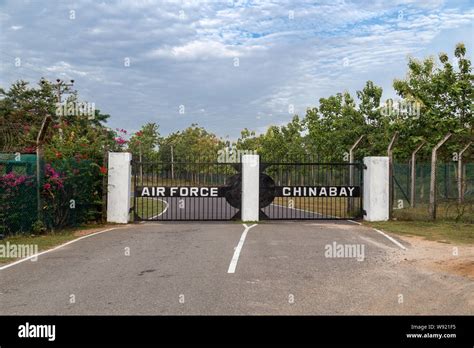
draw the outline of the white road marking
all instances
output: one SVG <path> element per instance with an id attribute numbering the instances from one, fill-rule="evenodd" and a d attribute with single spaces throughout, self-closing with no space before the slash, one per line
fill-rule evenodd
<path id="1" fill-rule="evenodd" d="M 119 227 L 113 227 L 115 228 L 111 228 L 93 233 L 83 236 L 65 243 L 55 247 L 54 248 L 43 251 L 30 256 L 19 260 L 8 264 L 4 266 L 0 267 L 0 270 L 3 270 L 18 264 L 37 257 L 44 254 L 48 253 L 73 243 L 83 239 L 86 238 L 106 232 L 117 229 L 121 228 Z"/>
<path id="2" fill-rule="evenodd" d="M 288 209 L 297 210 L 295 211 L 300 211 L 308 213 L 315 215 L 324 216 L 324 215 L 319 213 L 313 212 L 306 210 L 297 208 L 289 207 L 282 205 L 274 203 L 269 204 L 272 205 L 282 207 Z M 334 216 L 328 215 L 326 215 L 332 217 Z"/>
<path id="3" fill-rule="evenodd" d="M 246 228 L 243 232 L 239 242 L 234 252 L 233 257 L 230 264 L 228 269 L 228 273 L 235 273 L 235 271 L 237 264 L 239 258 L 240 252 L 245 241 L 246 237 L 248 231 L 255 226 L 258 224 L 254 224 L 250 226 L 248 226 L 245 224 L 242 225 Z"/>
<path id="4" fill-rule="evenodd" d="M 271 205 L 273 205 L 286 208 L 304 212 L 309 213 L 314 215 L 318 215 L 324 217 L 328 217 L 336 219 L 343 219 L 337 216 L 336 216 L 329 214 L 323 214 L 306 210 L 302 209 L 289 207 L 282 205 L 274 203 L 271 203 Z M 350 221 L 354 222 L 356 221 L 348 220 L 346 221 Z"/>
<path id="5" fill-rule="evenodd" d="M 405 250 L 407 250 L 407 248 L 393 238 L 388 235 L 382 231 L 374 228 L 372 229 L 384 236 L 398 246 L 402 249 Z"/>
<path id="6" fill-rule="evenodd" d="M 347 221 L 358 225 L 363 225 L 361 223 L 353 220 L 347 220 Z"/>
<path id="7" fill-rule="evenodd" d="M 155 198 L 155 199 L 160 201 L 166 204 L 166 208 L 160 213 L 156 215 L 151 217 L 151 219 L 154 219 L 160 216 L 166 212 L 168 210 L 169 204 L 167 201 L 157 198 Z"/>

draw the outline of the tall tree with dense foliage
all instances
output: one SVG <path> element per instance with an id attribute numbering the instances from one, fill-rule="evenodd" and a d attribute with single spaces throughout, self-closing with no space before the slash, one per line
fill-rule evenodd
<path id="1" fill-rule="evenodd" d="M 155 123 L 146 123 L 139 131 L 132 135 L 130 139 L 128 148 L 132 154 L 134 159 L 139 159 L 142 161 L 152 161 L 157 159 L 158 147 L 160 141 L 159 126 Z"/>
<path id="2" fill-rule="evenodd" d="M 473 91 L 474 78 L 472 74 L 471 63 L 466 57 L 465 45 L 461 43 L 456 46 L 454 54 L 457 67 L 453 65 L 446 53 L 439 54 L 437 62 L 433 57 L 422 60 L 410 59 L 408 65 L 408 72 L 405 80 L 394 80 L 394 87 L 398 95 L 406 99 L 421 103 L 420 115 L 415 117 L 406 117 L 401 128 L 401 133 L 411 140 L 407 142 L 411 149 L 415 143 L 424 137 L 428 144 L 427 149 L 431 148 L 448 132 L 454 133 L 456 142 L 449 142 L 441 149 L 441 153 L 449 154 L 459 150 L 459 142 L 464 142 L 472 138 L 473 117 L 472 113 Z"/>
<path id="3" fill-rule="evenodd" d="M 192 124 L 191 126 L 182 131 L 173 133 L 162 139 L 160 143 L 159 156 L 162 161 L 169 162 L 171 161 L 171 155 L 173 155 L 175 161 L 179 160 L 183 161 L 187 159 L 192 160 L 200 159 L 210 161 L 216 161 L 220 150 L 224 149 L 226 145 L 225 141 L 219 138 L 213 133 L 209 132 L 196 124 Z"/>

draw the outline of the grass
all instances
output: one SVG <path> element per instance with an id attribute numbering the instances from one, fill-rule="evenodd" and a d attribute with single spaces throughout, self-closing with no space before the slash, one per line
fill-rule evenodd
<path id="1" fill-rule="evenodd" d="M 166 204 L 162 201 L 157 199 L 144 197 L 138 197 L 137 200 L 136 212 L 138 216 L 143 219 L 147 219 L 159 214 L 166 208 Z M 134 210 L 132 208 L 131 217 L 131 221 L 133 221 Z M 131 207 L 135 202 L 133 196 L 131 199 Z"/>
<path id="2" fill-rule="evenodd" d="M 474 202 L 467 202 L 461 205 L 454 201 L 446 201 L 438 204 L 437 209 L 437 219 L 434 221 L 430 221 L 429 208 L 427 204 L 420 204 L 414 208 L 394 209 L 393 214 L 393 220 L 385 222 L 364 222 L 364 224 L 389 232 L 401 235 L 422 237 L 428 240 L 450 243 L 474 244 Z"/>
<path id="3" fill-rule="evenodd" d="M 396 220 L 398 221 L 376 222 L 363 222 L 367 225 L 384 231 L 407 236 L 417 236 L 422 237 L 428 240 L 449 243 L 474 244 L 474 225 L 466 223 L 458 223 L 447 221 L 404 221 Z"/>
<path id="4" fill-rule="evenodd" d="M 463 204 L 459 204 L 455 201 L 447 201 L 441 202 L 437 205 L 437 221 L 445 221 L 467 223 L 474 223 L 474 202 L 467 202 Z M 427 204 L 419 204 L 415 208 L 395 209 L 392 216 L 398 220 L 415 221 L 425 221 L 430 220 L 429 207 Z"/>
<path id="5" fill-rule="evenodd" d="M 6 245 L 8 241 L 10 245 L 34 245 L 38 252 L 44 251 L 77 238 L 76 232 L 89 229 L 95 229 L 107 226 L 105 225 L 97 225 L 87 225 L 66 229 L 59 232 L 42 234 L 43 235 L 24 234 L 12 235 L 0 240 L 0 245 Z M 12 262 L 16 260 L 17 258 L 0 257 L 0 264 Z"/>
<path id="6" fill-rule="evenodd" d="M 437 208 L 437 220 L 433 222 L 429 220 L 428 205 L 420 205 L 415 208 L 399 209 L 395 209 L 393 214 L 394 220 L 385 222 L 364 222 L 366 225 L 389 232 L 401 235 L 425 237 L 428 240 L 451 243 L 474 244 L 474 203 L 470 202 L 460 205 L 455 202 L 441 202 Z M 294 208 L 315 212 L 329 216 L 344 217 L 351 215 L 346 213 L 347 205 L 347 198 L 321 198 L 315 199 L 293 198 Z M 279 197 L 274 200 L 275 204 L 288 206 L 288 198 Z"/>
<path id="7" fill-rule="evenodd" d="M 321 214 L 329 217 L 333 216 L 343 218 L 357 215 L 357 212 L 347 212 L 348 198 L 342 197 L 335 197 L 331 198 L 321 197 L 316 198 L 302 197 L 276 197 L 272 203 L 288 207 L 289 207 L 289 199 L 293 199 L 293 208 L 300 209 Z M 357 208 L 359 200 L 355 197 L 354 202 L 354 207 Z"/>

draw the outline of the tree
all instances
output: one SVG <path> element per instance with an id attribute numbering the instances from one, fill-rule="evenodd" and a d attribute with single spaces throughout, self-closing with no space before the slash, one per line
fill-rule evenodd
<path id="1" fill-rule="evenodd" d="M 348 92 L 344 92 L 325 98 L 319 99 L 319 108 L 308 109 L 304 121 L 307 128 L 307 135 L 305 139 L 308 149 L 311 149 L 311 153 L 315 153 L 322 161 L 330 161 L 341 162 L 345 159 L 345 155 L 352 144 L 365 130 L 365 121 L 363 116 L 357 109 L 354 100 Z"/>
<path id="2" fill-rule="evenodd" d="M 393 86 L 399 96 L 420 103 L 420 116 L 410 117 L 404 120 L 402 134 L 409 139 L 410 148 L 422 137 L 427 140 L 428 145 L 425 149 L 430 149 L 448 132 L 455 134 L 458 141 L 465 141 L 472 137 L 473 118 L 472 113 L 473 87 L 473 76 L 471 72 L 471 62 L 465 58 L 466 52 L 465 46 L 460 43 L 456 47 L 454 54 L 457 61 L 457 70 L 451 63 L 446 53 L 440 53 L 438 57 L 439 63 L 432 57 L 422 60 L 410 59 L 408 65 L 408 72 L 405 80 L 395 80 Z M 448 142 L 439 152 L 449 154 L 457 150 L 458 146 L 452 142 Z M 409 155 L 407 149 L 404 155 Z"/>
<path id="3" fill-rule="evenodd" d="M 141 130 L 132 135 L 129 141 L 129 150 L 132 152 L 133 158 L 140 159 L 140 161 L 147 162 L 158 159 L 157 158 L 158 153 L 157 148 L 160 142 L 159 126 L 155 123 L 148 123 L 142 126 Z"/>
<path id="4" fill-rule="evenodd" d="M 20 80 L 12 84 L 8 91 L 0 87 L 0 133 L 0 150 L 8 151 L 12 150 L 24 153 L 30 153 L 35 151 L 35 140 L 45 115 L 50 115 L 54 117 L 56 97 L 54 95 L 53 88 L 50 83 L 39 83 L 37 88 L 30 88 L 28 82 Z"/>
<path id="5" fill-rule="evenodd" d="M 223 140 L 219 138 L 214 134 L 205 130 L 203 127 L 200 127 L 196 124 L 192 124 L 191 126 L 182 131 L 173 133 L 162 139 L 160 143 L 159 157 L 163 162 L 171 162 L 171 148 L 173 148 L 173 154 L 174 160 L 183 161 L 189 160 L 194 161 L 200 160 L 204 161 L 213 162 L 217 160 L 218 155 L 218 151 L 225 148 L 226 144 Z"/>

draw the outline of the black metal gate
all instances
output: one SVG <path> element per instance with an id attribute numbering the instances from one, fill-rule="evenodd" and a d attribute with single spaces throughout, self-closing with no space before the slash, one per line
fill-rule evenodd
<path id="1" fill-rule="evenodd" d="M 241 163 L 198 162 L 148 163 L 132 162 L 133 184 L 134 189 L 132 214 L 134 221 L 219 220 L 240 220 L 241 196 Z M 260 166 L 260 219 L 285 220 L 357 219 L 362 217 L 363 163 L 288 163 L 262 162 Z"/>
<path id="2" fill-rule="evenodd" d="M 261 219 L 284 220 L 313 220 L 336 219 L 357 219 L 363 216 L 362 202 L 363 182 L 363 163 L 315 163 L 311 162 L 289 163 L 261 162 L 260 195 Z"/>
<path id="3" fill-rule="evenodd" d="M 140 221 L 215 220 L 228 220 L 240 218 L 240 164 L 231 163 L 197 162 L 178 162 L 168 163 L 164 162 L 144 163 L 132 161 L 132 169 L 134 193 L 132 205 L 133 221 Z"/>

